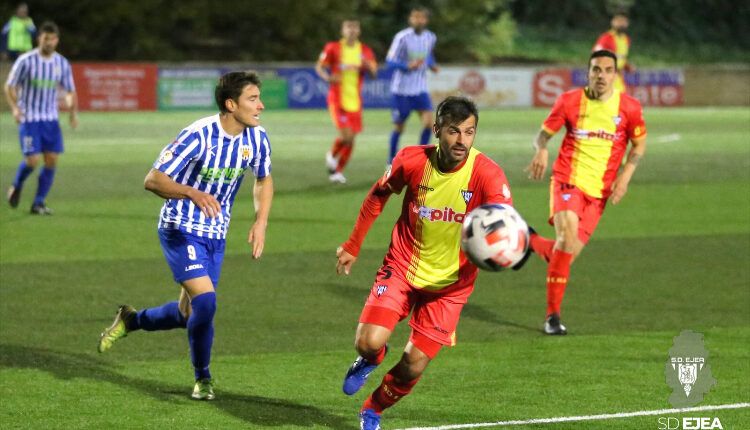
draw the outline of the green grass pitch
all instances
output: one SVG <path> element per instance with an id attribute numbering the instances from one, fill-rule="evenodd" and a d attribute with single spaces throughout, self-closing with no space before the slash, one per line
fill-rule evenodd
<path id="1" fill-rule="evenodd" d="M 208 112 L 136 113 L 82 113 L 79 131 L 64 127 L 66 147 L 48 203 L 57 212 L 51 217 L 32 217 L 27 214 L 36 186 L 36 173 L 30 178 L 17 211 L 0 204 L 0 428 L 222 428 L 356 428 L 358 407 L 398 357 L 409 331 L 405 323 L 396 328 L 392 353 L 363 390 L 351 399 L 341 393 L 341 376 L 355 356 L 353 339 L 357 318 L 387 244 L 400 205 L 395 198 L 373 228 L 351 277 L 336 277 L 334 249 L 347 237 L 367 188 L 382 174 L 390 125 L 388 111 L 369 111 L 348 171 L 348 185 L 329 185 L 322 158 L 335 134 L 326 111 L 269 111 L 262 116 L 273 145 L 273 169 L 276 191 L 263 259 L 252 261 L 246 239 L 252 216 L 251 181 L 246 181 L 237 198 L 221 280 L 212 367 L 217 384 L 217 401 L 202 404 L 188 400 L 193 380 L 185 332 L 133 333 L 104 355 L 95 351 L 98 334 L 109 324 L 118 304 L 129 303 L 140 309 L 176 299 L 178 292 L 160 251 L 155 225 L 161 200 L 143 189 L 142 181 L 153 160 L 180 129 Z M 521 272 L 481 275 L 459 326 L 457 347 L 443 350 L 410 396 L 383 415 L 385 429 L 608 413 L 670 408 L 664 370 L 673 338 L 686 328 L 703 333 L 713 375 L 718 382 L 702 405 L 750 402 L 750 109 L 646 109 L 650 146 L 622 204 L 608 208 L 591 242 L 574 266 L 563 310 L 570 335 L 553 339 L 539 333 L 545 309 L 544 265 L 535 256 Z M 476 146 L 497 161 L 508 174 L 517 208 L 542 233 L 548 236 L 548 184 L 530 182 L 522 171 L 532 154 L 531 142 L 547 110 L 481 111 Z M 20 158 L 15 126 L 6 112 L 0 116 L 0 187 L 7 188 Z M 522 426 L 526 429 L 658 429 L 656 416 L 601 421 Z M 686 414 L 721 418 L 724 428 L 750 428 L 750 409 Z M 410 119 L 402 144 L 415 143 L 419 134 L 415 118 Z"/>

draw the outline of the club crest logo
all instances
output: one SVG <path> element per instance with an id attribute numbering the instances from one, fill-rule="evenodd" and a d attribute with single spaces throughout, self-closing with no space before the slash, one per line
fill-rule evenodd
<path id="1" fill-rule="evenodd" d="M 619 126 L 619 125 L 621 122 L 622 118 L 618 115 L 613 117 L 613 121 L 615 125 L 615 126 Z"/>
<path id="2" fill-rule="evenodd" d="M 250 146 L 244 145 L 240 147 L 241 156 L 242 160 L 246 161 L 250 159 L 251 150 Z"/>
<path id="3" fill-rule="evenodd" d="M 704 345 L 702 334 L 685 330 L 680 335 L 674 338 L 674 344 L 669 353 L 669 358 L 665 367 L 666 383 L 674 390 L 668 401 L 675 407 L 687 407 L 695 405 L 701 402 L 704 395 L 717 383 L 711 373 L 710 365 L 707 363 L 709 354 Z"/>
<path id="4" fill-rule="evenodd" d="M 471 199 L 473 195 L 473 191 L 467 190 L 460 190 L 460 192 L 466 204 L 468 204 Z"/>
<path id="5" fill-rule="evenodd" d="M 388 287 L 385 285 L 377 285 L 376 290 L 376 295 L 379 297 L 386 292 Z"/>
<path id="6" fill-rule="evenodd" d="M 562 194 L 562 199 L 567 202 L 568 201 L 570 200 L 571 196 L 571 194 Z"/>
<path id="7" fill-rule="evenodd" d="M 173 154 L 172 151 L 168 150 L 163 151 L 159 159 L 159 164 L 164 164 L 168 162 L 173 158 Z"/>

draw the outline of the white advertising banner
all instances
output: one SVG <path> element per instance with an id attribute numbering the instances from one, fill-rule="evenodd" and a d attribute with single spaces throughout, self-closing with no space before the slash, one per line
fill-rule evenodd
<path id="1" fill-rule="evenodd" d="M 428 86 L 433 102 L 436 103 L 448 96 L 461 94 L 472 98 L 479 107 L 532 107 L 532 87 L 536 69 L 530 68 L 463 67 L 442 67 L 437 74 L 429 73 Z"/>

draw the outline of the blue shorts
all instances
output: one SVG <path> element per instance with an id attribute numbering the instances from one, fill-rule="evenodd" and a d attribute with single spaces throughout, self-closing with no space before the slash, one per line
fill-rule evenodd
<path id="1" fill-rule="evenodd" d="M 225 245 L 225 239 L 212 239 L 191 235 L 175 229 L 157 229 L 165 258 L 172 271 L 174 280 L 178 283 L 204 276 L 209 276 L 215 289 L 217 287 L 224 255 Z"/>
<path id="2" fill-rule="evenodd" d="M 429 94 L 425 92 L 413 96 L 392 94 L 392 119 L 393 123 L 400 124 L 404 123 L 412 111 L 430 111 L 433 109 Z"/>
<path id="3" fill-rule="evenodd" d="M 44 152 L 63 153 L 63 139 L 58 120 L 53 121 L 40 121 L 22 122 L 19 127 L 19 139 L 23 155 L 27 156 Z"/>

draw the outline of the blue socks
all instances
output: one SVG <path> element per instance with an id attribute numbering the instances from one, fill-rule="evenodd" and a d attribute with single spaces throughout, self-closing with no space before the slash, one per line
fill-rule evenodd
<path id="1" fill-rule="evenodd" d="M 211 351 L 214 333 L 213 320 L 216 310 L 216 296 L 215 292 L 209 292 L 198 295 L 192 299 L 192 313 L 187 322 L 188 335 L 192 361 L 195 371 L 195 380 L 207 378 L 211 378 L 209 367 Z"/>
<path id="2" fill-rule="evenodd" d="M 398 150 L 399 143 L 400 137 L 400 132 L 394 130 L 391 134 L 390 139 L 390 149 L 388 161 L 388 164 L 392 164 L 392 162 L 395 157 Z"/>
<path id="3" fill-rule="evenodd" d="M 45 199 L 52 185 L 54 178 L 55 173 L 55 169 L 53 168 L 44 167 L 41 172 L 39 176 L 39 183 L 37 193 L 34 202 L 35 205 L 39 205 L 44 204 Z"/>
<path id="4" fill-rule="evenodd" d="M 163 305 L 159 307 L 145 309 L 138 312 L 132 321 L 129 330 L 133 330 L 142 329 L 147 331 L 168 330 L 176 328 L 185 328 L 187 322 L 184 316 L 180 313 L 178 303 L 175 301 Z"/>
<path id="5" fill-rule="evenodd" d="M 421 132 L 419 144 L 421 145 L 425 145 L 429 143 L 431 134 L 432 133 L 432 129 L 428 127 L 426 127 Z"/>
<path id="6" fill-rule="evenodd" d="M 25 161 L 21 161 L 18 167 L 15 178 L 13 182 L 13 186 L 17 189 L 22 189 L 23 183 L 29 175 L 33 172 L 34 168 L 27 165 Z"/>

